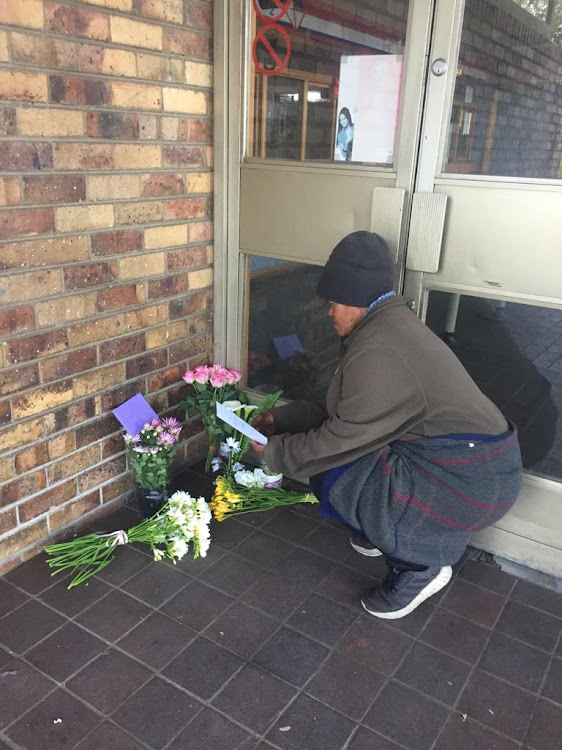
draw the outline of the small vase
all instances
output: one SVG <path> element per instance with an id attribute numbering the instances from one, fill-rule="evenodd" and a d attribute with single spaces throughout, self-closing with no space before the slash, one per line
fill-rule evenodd
<path id="1" fill-rule="evenodd" d="M 169 496 L 168 487 L 152 489 L 143 488 L 137 485 L 136 488 L 136 495 L 139 514 L 142 518 L 148 518 L 154 515 L 167 501 Z"/>

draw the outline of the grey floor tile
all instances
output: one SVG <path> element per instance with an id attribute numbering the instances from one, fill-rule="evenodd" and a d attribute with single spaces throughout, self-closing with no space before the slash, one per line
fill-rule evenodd
<path id="1" fill-rule="evenodd" d="M 212 585 L 230 595 L 236 597 L 240 596 L 265 574 L 263 569 L 240 557 L 227 553 L 224 557 L 202 573 L 199 580 Z"/>
<path id="2" fill-rule="evenodd" d="M 405 658 L 396 675 L 396 679 L 401 681 L 434 698 L 452 706 L 455 702 L 466 681 L 471 668 L 466 664 L 444 653 L 422 643 L 416 643 Z"/>
<path id="3" fill-rule="evenodd" d="M 144 746 L 117 727 L 109 723 L 103 723 L 90 734 L 77 746 L 76 750 L 144 750 Z"/>
<path id="4" fill-rule="evenodd" d="M 501 596 L 460 579 L 455 579 L 440 603 L 443 608 L 489 628 L 493 627 L 506 600 Z"/>
<path id="5" fill-rule="evenodd" d="M 436 609 L 435 605 L 430 601 L 425 601 L 406 617 L 386 621 L 386 625 L 397 629 L 413 637 L 418 637 L 428 622 L 432 617 Z"/>
<path id="6" fill-rule="evenodd" d="M 562 704 L 562 659 L 554 658 L 551 664 L 546 681 L 543 687 L 542 694 L 547 698 L 560 704 Z"/>
<path id="7" fill-rule="evenodd" d="M 449 718 L 435 746 L 435 750 L 517 750 L 520 746 L 514 741 L 496 733 L 476 722 L 470 717 L 463 718 L 460 713 L 454 712 Z"/>
<path id="8" fill-rule="evenodd" d="M 164 564 L 173 569 L 185 573 L 194 578 L 198 577 L 208 568 L 214 564 L 224 556 L 225 550 L 217 545 L 214 545 L 212 540 L 210 548 L 205 557 L 194 558 L 190 553 L 186 555 L 174 565 L 171 561 L 163 561 Z"/>
<path id="9" fill-rule="evenodd" d="M 11 726 L 6 733 L 12 741 L 26 749 L 70 750 L 101 721 L 96 714 L 70 695 L 59 689 L 49 695 Z"/>
<path id="10" fill-rule="evenodd" d="M 265 531 L 292 543 L 297 544 L 301 543 L 306 536 L 318 526 L 318 521 L 312 520 L 298 514 L 292 513 L 285 508 L 272 519 L 267 522 L 263 527 Z"/>
<path id="11" fill-rule="evenodd" d="M 236 547 L 250 535 L 254 532 L 249 526 L 239 522 L 236 518 L 229 518 L 222 522 L 213 521 L 210 530 L 212 543 L 226 550 L 230 550 Z"/>
<path id="12" fill-rule="evenodd" d="M 313 696 L 355 720 L 359 720 L 371 705 L 385 682 L 386 678 L 365 664 L 361 664 L 338 653 L 333 652 L 307 686 L 306 690 Z"/>
<path id="13" fill-rule="evenodd" d="M 351 548 L 348 554 L 341 563 L 344 565 L 379 581 L 384 581 L 388 571 L 384 556 L 375 557 L 371 557 L 363 555 Z"/>
<path id="14" fill-rule="evenodd" d="M 478 664 L 479 668 L 528 690 L 535 692 L 539 690 L 550 660 L 548 654 L 521 642 L 512 639 L 500 633 L 494 632 Z"/>
<path id="15" fill-rule="evenodd" d="M 410 637 L 397 630 L 384 625 L 377 619 L 365 616 L 356 621 L 337 646 L 338 651 L 349 656 L 379 672 L 388 676 L 392 674 L 414 641 Z"/>
<path id="16" fill-rule="evenodd" d="M 19 566 L 6 575 L 6 580 L 24 590 L 31 595 L 36 595 L 68 576 L 62 572 L 55 577 L 52 576 L 52 569 L 48 566 L 47 561 L 48 557 L 45 553 L 41 553 L 30 560 Z"/>
<path id="17" fill-rule="evenodd" d="M 170 750 L 236 750 L 246 740 L 251 737 L 248 733 L 212 709 L 204 708 L 201 712 L 192 720 L 186 728 L 175 740 L 170 747 Z"/>
<path id="18" fill-rule="evenodd" d="M 160 669 L 168 663 L 196 637 L 196 632 L 160 613 L 156 612 L 143 621 L 125 636 L 118 641 L 117 646 L 154 669 Z"/>
<path id="19" fill-rule="evenodd" d="M 496 631 L 513 637 L 549 652 L 553 651 L 557 643 L 562 627 L 562 620 L 544 612 L 539 611 L 514 601 L 509 601 L 506 606 L 496 626 Z"/>
<path id="20" fill-rule="evenodd" d="M 376 580 L 364 574 L 346 567 L 338 566 L 332 570 L 322 583 L 317 588 L 317 592 L 359 613 L 365 613 L 361 603 L 361 597 L 375 586 L 379 584 Z"/>
<path id="21" fill-rule="evenodd" d="M 187 724 L 194 717 L 201 707 L 199 702 L 182 691 L 156 677 L 127 700 L 113 715 L 113 720 L 120 726 L 149 745 L 159 750 L 172 740 Z"/>
<path id="22" fill-rule="evenodd" d="M 465 713 L 484 724 L 518 741 L 523 740 L 535 705 L 535 696 L 519 688 L 475 669 L 457 704 L 457 708 L 460 713 Z"/>
<path id="23" fill-rule="evenodd" d="M 236 554 L 253 563 L 267 570 L 272 570 L 289 554 L 295 549 L 295 546 L 284 540 L 258 529 L 249 537 L 244 540 L 236 549 Z"/>
<path id="24" fill-rule="evenodd" d="M 278 508 L 274 508 L 267 511 L 263 511 L 245 514 L 240 515 L 237 519 L 240 523 L 256 528 L 264 526 L 282 512 L 282 510 Z"/>
<path id="25" fill-rule="evenodd" d="M 215 706 L 238 722 L 258 733 L 263 733 L 294 696 L 296 690 L 271 675 L 252 665 L 246 665 L 226 686 L 212 701 Z"/>
<path id="26" fill-rule="evenodd" d="M 364 727 L 360 727 L 358 731 L 354 736 L 348 747 L 348 750 L 401 750 L 401 748 L 393 742 L 377 733 L 367 729 Z"/>
<path id="27" fill-rule="evenodd" d="M 208 638 L 246 659 L 250 659 L 272 635 L 279 626 L 277 621 L 251 608 L 240 602 L 236 602 L 211 625 L 207 628 L 204 634 Z"/>
<path id="28" fill-rule="evenodd" d="M 306 597 L 309 593 L 305 588 L 291 580 L 277 573 L 267 573 L 243 594 L 241 599 L 252 606 L 260 609 L 272 617 L 282 621 L 289 616 Z"/>
<path id="29" fill-rule="evenodd" d="M 57 681 L 63 681 L 76 672 L 89 661 L 106 648 L 106 644 L 100 639 L 84 630 L 73 623 L 68 623 L 26 653 L 26 658 L 36 667 Z"/>
<path id="30" fill-rule="evenodd" d="M 162 607 L 162 612 L 186 626 L 198 632 L 203 630 L 228 607 L 232 604 L 233 599 L 225 594 L 210 587 L 197 580 L 195 580 Z"/>
<path id="31" fill-rule="evenodd" d="M 190 582 L 191 578 L 170 566 L 159 563 L 153 563 L 130 579 L 121 586 L 124 591 L 154 607 L 159 607 L 164 602 L 186 586 Z"/>
<path id="32" fill-rule="evenodd" d="M 89 579 L 86 583 L 77 586 L 70 589 L 67 588 L 70 579 L 61 580 L 56 585 L 51 587 L 40 594 L 39 598 L 61 613 L 68 617 L 74 617 L 86 608 L 90 606 L 113 589 L 100 580 L 94 577 Z"/>
<path id="33" fill-rule="evenodd" d="M 117 651 L 111 649 L 99 656 L 79 673 L 67 682 L 67 688 L 76 695 L 86 701 L 104 714 L 110 714 L 124 701 L 143 684 L 151 678 L 153 673 L 132 659 Z"/>
<path id="34" fill-rule="evenodd" d="M 301 694 L 296 699 L 279 718 L 266 737 L 285 750 L 341 750 L 356 726 L 355 723 L 306 695 Z M 282 731 L 285 727 L 290 727 L 287 731 Z"/>
<path id="35" fill-rule="evenodd" d="M 0 579 L 0 617 L 4 616 L 24 603 L 28 600 L 28 596 L 18 589 L 7 582 L 6 580 Z"/>
<path id="36" fill-rule="evenodd" d="M 137 600 L 119 590 L 114 590 L 77 616 L 76 621 L 106 640 L 113 642 L 148 616 L 153 610 Z"/>
<path id="37" fill-rule="evenodd" d="M 301 686 L 311 677 L 328 654 L 328 649 L 300 634 L 287 628 L 282 628 L 260 649 L 253 659 L 254 663 L 269 672 L 297 686 Z"/>
<path id="38" fill-rule="evenodd" d="M 199 637 L 173 660 L 162 673 L 165 677 L 198 696 L 204 699 L 210 699 L 231 676 L 242 666 L 243 662 L 238 656 L 204 638 Z"/>
<path id="39" fill-rule="evenodd" d="M 22 606 L 0 619 L 0 642 L 15 653 L 22 654 L 35 644 L 61 625 L 66 622 L 66 619 L 42 604 L 35 600 L 31 600 Z"/>
<path id="40" fill-rule="evenodd" d="M 514 600 L 542 610 L 558 617 L 562 619 L 562 594 L 542 587 L 523 580 L 518 580 L 510 598 Z"/>
<path id="41" fill-rule="evenodd" d="M 2 674 L 0 678 L 0 729 L 8 725 L 55 688 L 55 684 L 24 662 L 16 659 L 9 662 L 2 667 Z"/>
<path id="42" fill-rule="evenodd" d="M 364 719 L 364 723 L 369 727 L 412 750 L 429 750 L 433 744 L 449 715 L 449 711 L 443 706 L 431 700 L 422 694 L 394 682 L 389 682 L 383 689 Z"/>
<path id="43" fill-rule="evenodd" d="M 513 588 L 517 579 L 510 575 L 490 565 L 475 561 L 469 560 L 462 567 L 458 575 L 459 579 L 468 581 L 490 590 L 501 595 L 507 596 Z"/>
<path id="44" fill-rule="evenodd" d="M 349 532 L 324 525 L 317 528 L 313 531 L 301 541 L 301 546 L 316 554 L 324 556 L 335 562 L 339 562 L 348 557 L 350 549 L 349 536 Z"/>
<path id="45" fill-rule="evenodd" d="M 297 549 L 280 563 L 277 569 L 278 573 L 301 585 L 306 588 L 315 589 L 328 575 L 334 567 L 334 563 L 326 558 L 322 557 L 303 549 Z"/>
<path id="46" fill-rule="evenodd" d="M 288 621 L 289 625 L 330 646 L 335 644 L 349 628 L 358 616 L 347 608 L 317 594 L 313 593 L 298 607 Z"/>
<path id="47" fill-rule="evenodd" d="M 116 549 L 115 558 L 113 562 L 99 573 L 97 576 L 106 582 L 116 586 L 120 585 L 137 573 L 151 564 L 150 558 L 146 555 L 140 553 L 128 545 Z"/>
<path id="48" fill-rule="evenodd" d="M 480 625 L 438 608 L 420 636 L 421 640 L 426 642 L 460 659 L 476 664 L 490 635 L 490 631 Z"/>
<path id="49" fill-rule="evenodd" d="M 537 704 L 529 729 L 526 739 L 527 744 L 535 750 L 562 750 L 562 706 L 548 701 L 542 698 Z"/>

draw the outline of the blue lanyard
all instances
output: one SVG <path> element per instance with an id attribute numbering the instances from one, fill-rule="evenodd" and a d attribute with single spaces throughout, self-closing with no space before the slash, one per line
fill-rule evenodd
<path id="1" fill-rule="evenodd" d="M 396 296 L 396 292 L 394 290 L 386 293 L 380 296 L 372 302 L 368 307 L 363 317 L 367 316 L 376 306 L 385 300 L 394 296 Z"/>

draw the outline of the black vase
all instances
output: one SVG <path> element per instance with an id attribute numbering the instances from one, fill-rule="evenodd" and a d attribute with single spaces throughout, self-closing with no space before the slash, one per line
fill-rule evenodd
<path id="1" fill-rule="evenodd" d="M 148 518 L 154 515 L 168 500 L 168 488 L 147 489 L 137 486 L 136 491 L 137 502 L 139 513 L 142 518 Z"/>

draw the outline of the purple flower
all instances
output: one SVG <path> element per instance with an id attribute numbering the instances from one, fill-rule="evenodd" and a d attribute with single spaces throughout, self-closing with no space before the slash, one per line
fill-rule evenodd
<path id="1" fill-rule="evenodd" d="M 238 462 L 236 462 L 233 467 L 233 470 L 234 472 L 241 471 L 244 469 L 244 465 L 242 463 Z"/>
<path id="2" fill-rule="evenodd" d="M 172 446 L 176 441 L 174 436 L 167 432 L 161 432 L 157 437 L 157 444 L 164 446 Z"/>
<path id="3" fill-rule="evenodd" d="M 152 420 L 151 426 L 155 428 L 162 426 L 163 422 L 159 417 L 157 417 Z"/>
<path id="4" fill-rule="evenodd" d="M 220 459 L 216 457 L 211 460 L 211 464 L 213 472 L 217 472 L 219 470 L 220 466 Z"/>

